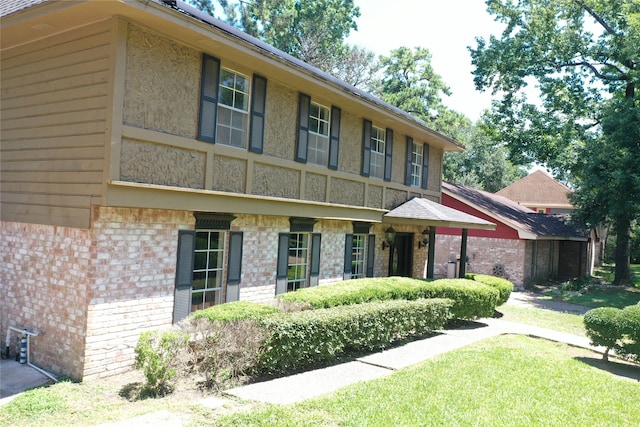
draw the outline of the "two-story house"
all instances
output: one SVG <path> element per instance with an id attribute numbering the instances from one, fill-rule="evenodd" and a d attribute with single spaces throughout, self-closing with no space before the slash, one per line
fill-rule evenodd
<path id="1" fill-rule="evenodd" d="M 0 4 L 2 111 L 0 279 L 2 283 L 1 335 L 10 328 L 27 329 L 37 335 L 30 340 L 32 362 L 50 371 L 77 379 L 110 375 L 130 369 L 139 332 L 173 324 L 195 310 L 234 300 L 268 301 L 277 294 L 346 278 L 394 275 L 433 276 L 435 225 L 492 229 L 492 223 L 440 206 L 443 152 L 462 150 L 458 143 L 428 128 L 423 122 L 181 2 L 150 0 L 104 1 L 10 0 Z"/>

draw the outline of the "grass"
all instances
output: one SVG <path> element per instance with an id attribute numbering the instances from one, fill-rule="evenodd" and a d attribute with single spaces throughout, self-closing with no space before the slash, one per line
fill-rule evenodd
<path id="1" fill-rule="evenodd" d="M 595 366 L 599 356 L 560 344 L 519 336 L 502 336 L 489 339 L 400 371 L 386 378 L 353 385 L 325 397 L 289 406 L 267 406 L 259 410 L 225 416 L 218 419 L 215 425 L 226 426 L 348 426 L 481 425 L 485 426 L 504 425 L 516 426 L 541 425 L 549 426 L 618 425 L 638 425 L 640 421 L 640 382 L 640 367 L 629 368 L 634 381 L 617 377 Z"/>
<path id="2" fill-rule="evenodd" d="M 586 336 L 586 332 L 583 321 L 583 316 L 575 314 L 565 313 L 544 309 L 524 307 L 506 304 L 497 308 L 498 311 L 503 314 L 502 320 L 520 323 L 555 330 L 580 336 Z"/>
<path id="3" fill-rule="evenodd" d="M 584 293 L 567 292 L 554 290 L 545 292 L 545 296 L 551 299 L 594 308 L 606 306 L 621 308 L 639 303 L 640 301 L 640 264 L 631 264 L 633 286 L 624 287 L 610 286 L 598 286 L 590 287 L 588 291 Z M 613 279 L 613 266 L 602 266 L 596 272 L 596 276 L 606 285 L 610 284 Z"/>

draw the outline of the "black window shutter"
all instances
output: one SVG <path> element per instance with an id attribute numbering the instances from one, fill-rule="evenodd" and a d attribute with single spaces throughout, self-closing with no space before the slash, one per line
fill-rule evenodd
<path id="1" fill-rule="evenodd" d="M 363 141 L 362 164 L 362 176 L 368 177 L 370 176 L 371 142 L 372 126 L 372 122 L 365 119 L 363 123 Z"/>
<path id="2" fill-rule="evenodd" d="M 178 235 L 178 241 L 175 284 L 174 305 L 173 322 L 176 323 L 188 316 L 190 312 L 191 300 L 191 295 L 195 247 L 195 231 L 191 230 L 179 230 Z"/>
<path id="3" fill-rule="evenodd" d="M 215 138 L 217 115 L 218 89 L 219 81 L 220 59 L 204 54 L 202 62 L 201 90 L 198 135 L 199 140 L 210 142 L 215 142 Z"/>
<path id="4" fill-rule="evenodd" d="M 347 234 L 345 238 L 344 266 L 344 280 L 350 278 L 352 271 L 352 267 L 353 245 L 353 234 Z"/>
<path id="5" fill-rule="evenodd" d="M 226 302 L 238 301 L 240 296 L 241 269 L 242 265 L 243 239 L 243 233 L 235 231 L 230 233 L 227 279 Z"/>
<path id="6" fill-rule="evenodd" d="M 428 188 L 429 161 L 430 153 L 429 148 L 430 150 L 430 146 L 428 144 L 424 144 L 423 149 L 423 155 L 422 176 L 421 188 L 426 189 Z"/>
<path id="7" fill-rule="evenodd" d="M 289 249 L 289 241 L 290 237 L 289 233 L 279 233 L 278 240 L 277 272 L 276 279 L 276 295 L 287 292 L 288 267 Z"/>
<path id="8" fill-rule="evenodd" d="M 312 234 L 311 251 L 310 274 L 310 286 L 317 286 L 319 282 L 320 267 L 321 251 L 321 234 L 317 233 Z"/>
<path id="9" fill-rule="evenodd" d="M 331 116 L 330 134 L 329 157 L 329 169 L 338 170 L 339 150 L 340 129 L 341 117 L 341 109 L 332 105 Z"/>
<path id="10" fill-rule="evenodd" d="M 374 277 L 375 249 L 375 235 L 371 233 L 368 237 L 367 246 L 367 250 L 366 273 L 366 277 Z"/>
<path id="11" fill-rule="evenodd" d="M 392 162 L 393 146 L 393 131 L 387 127 L 386 131 L 385 152 L 385 158 L 384 181 L 391 181 Z"/>
<path id="12" fill-rule="evenodd" d="M 263 153 L 266 100 L 267 79 L 254 73 L 253 79 L 252 98 L 252 103 L 249 151 L 257 153 Z"/>
<path id="13" fill-rule="evenodd" d="M 406 162 L 405 181 L 405 185 L 410 186 L 412 182 L 412 162 L 413 142 L 413 138 L 407 136 L 406 143 Z"/>
<path id="14" fill-rule="evenodd" d="M 300 92 L 299 99 L 298 135 L 296 153 L 295 161 L 303 163 L 307 163 L 308 135 L 309 118 L 310 108 L 310 97 Z"/>

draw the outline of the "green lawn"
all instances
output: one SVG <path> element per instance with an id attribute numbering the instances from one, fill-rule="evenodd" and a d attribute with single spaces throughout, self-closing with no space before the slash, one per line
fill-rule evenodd
<path id="1" fill-rule="evenodd" d="M 607 286 L 590 288 L 588 292 L 581 294 L 570 292 L 563 292 L 553 291 L 545 292 L 545 296 L 551 299 L 589 307 L 600 307 L 607 306 L 621 308 L 639 303 L 640 301 L 640 264 L 631 264 L 633 285 L 635 286 L 623 287 L 617 287 Z M 605 285 L 609 284 L 613 279 L 613 266 L 605 266 L 597 269 L 595 275 L 601 279 Z"/>
<path id="2" fill-rule="evenodd" d="M 227 426 L 425 426 L 433 425 L 444 426 L 529 426 L 534 425 L 557 426 L 623 426 L 640 425 L 640 367 L 630 367 L 632 380 L 620 378 L 592 365 L 598 363 L 597 355 L 560 344 L 519 336 L 500 336 L 448 353 L 410 368 L 401 370 L 389 377 L 354 385 L 322 398 L 287 406 L 270 405 L 256 411 L 235 414 L 218 419 L 214 425 Z"/>
<path id="3" fill-rule="evenodd" d="M 569 313 L 563 313 L 545 309 L 531 308 L 507 304 L 497 307 L 497 311 L 503 314 L 502 320 L 521 323 L 559 331 L 580 336 L 586 336 L 586 332 L 583 321 L 583 316 Z"/>

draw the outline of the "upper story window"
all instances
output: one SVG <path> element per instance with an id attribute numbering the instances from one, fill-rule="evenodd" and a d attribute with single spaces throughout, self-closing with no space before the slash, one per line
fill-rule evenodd
<path id="1" fill-rule="evenodd" d="M 428 183 L 429 149 L 428 144 L 415 143 L 411 137 L 407 137 L 406 154 L 406 162 L 405 185 L 427 189 Z"/>
<path id="2" fill-rule="evenodd" d="M 312 101 L 310 96 L 300 93 L 299 100 L 298 134 L 295 160 L 302 163 L 312 163 L 334 169 L 338 168 L 341 110 L 333 105 L 331 108 Z"/>
<path id="3" fill-rule="evenodd" d="M 365 119 L 363 127 L 362 175 L 382 179 L 389 182 L 391 179 L 392 157 L 393 149 L 393 131 L 390 129 L 383 129 L 372 125 L 371 121 Z"/>
<path id="4" fill-rule="evenodd" d="M 375 127 L 372 128 L 371 145 L 371 156 L 370 177 L 382 179 L 384 174 L 385 152 L 385 130 Z"/>
<path id="5" fill-rule="evenodd" d="M 423 145 L 421 144 L 412 143 L 411 151 L 412 149 L 411 158 L 411 186 L 415 186 L 417 187 L 421 186 L 422 175 L 423 157 Z"/>
<path id="6" fill-rule="evenodd" d="M 328 165 L 329 147 L 330 109 L 327 107 L 311 101 L 309 119 L 308 148 L 308 153 L 307 162 L 320 165 Z"/>
<path id="7" fill-rule="evenodd" d="M 222 68 L 220 74 L 218 112 L 218 117 L 216 135 L 216 142 L 240 148 L 246 148 L 249 118 L 250 81 L 248 77 L 234 71 Z"/>
<path id="8" fill-rule="evenodd" d="M 262 153 L 264 141 L 264 127 L 266 108 L 267 79 L 254 73 L 253 78 L 227 68 L 221 68 L 219 59 L 205 54 L 203 55 L 199 121 L 198 128 L 198 139 L 203 141 L 228 145 L 241 148 L 248 147 L 251 152 Z"/>

